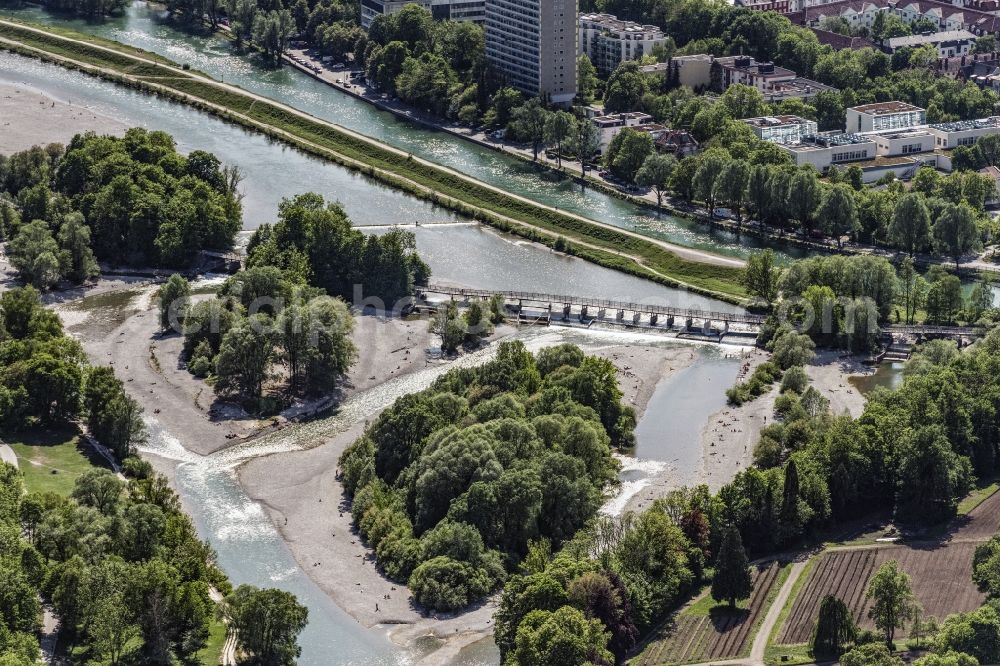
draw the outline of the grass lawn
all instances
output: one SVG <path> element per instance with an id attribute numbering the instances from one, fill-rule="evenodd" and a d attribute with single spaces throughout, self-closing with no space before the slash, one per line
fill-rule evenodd
<path id="1" fill-rule="evenodd" d="M 84 443 L 75 427 L 39 430 L 18 434 L 5 440 L 15 452 L 28 492 L 53 492 L 66 496 L 72 491 L 75 480 L 85 472 L 95 467 L 108 468 L 105 460 Z"/>
<path id="2" fill-rule="evenodd" d="M 769 666 L 791 666 L 814 663 L 814 660 L 806 643 L 799 645 L 780 645 L 782 646 L 769 645 L 765 653 L 765 663 Z"/>
<path id="3" fill-rule="evenodd" d="M 206 645 L 202 650 L 198 652 L 196 659 L 198 663 L 204 666 L 216 666 L 220 663 L 221 655 L 226 639 L 226 626 L 217 619 L 212 619 L 210 627 L 210 634 Z"/>
<path id="4" fill-rule="evenodd" d="M 1000 489 L 1000 481 L 994 481 L 986 485 L 975 489 L 961 501 L 958 507 L 958 515 L 966 515 L 976 508 L 984 501 L 990 497 Z"/>

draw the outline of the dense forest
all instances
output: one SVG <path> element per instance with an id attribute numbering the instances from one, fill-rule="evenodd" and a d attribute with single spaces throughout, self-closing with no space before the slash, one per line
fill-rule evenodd
<path id="1" fill-rule="evenodd" d="M 196 259 L 201 250 L 228 250 L 242 225 L 242 211 L 238 187 L 241 177 L 237 169 L 223 166 L 211 153 L 196 150 L 186 156 L 177 152 L 173 138 L 163 132 L 132 128 L 121 138 L 88 133 L 75 136 L 65 151 L 58 143 L 0 157 L 0 234 L 7 240 L 11 263 L 28 283 L 44 290 L 64 278 L 78 283 L 97 274 L 97 261 L 129 266 L 186 266 Z"/>
<path id="2" fill-rule="evenodd" d="M 408 583 L 420 603 L 441 610 L 459 609 L 496 588 L 541 541 L 557 545 L 571 538 L 597 512 L 605 486 L 614 479 L 617 466 L 611 456 L 612 447 L 631 444 L 634 414 L 622 405 L 614 368 L 607 360 L 586 356 L 572 344 L 553 347 L 532 356 L 519 341 L 500 343 L 496 358 L 481 367 L 451 370 L 423 392 L 405 396 L 380 415 L 341 457 L 344 487 L 353 498 L 352 513 L 363 536 L 377 553 L 379 564 L 392 579 Z"/>

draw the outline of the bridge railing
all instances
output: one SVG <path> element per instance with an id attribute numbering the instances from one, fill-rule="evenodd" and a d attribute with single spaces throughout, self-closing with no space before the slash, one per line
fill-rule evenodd
<path id="1" fill-rule="evenodd" d="M 731 312 L 711 311 L 673 306 L 655 305 L 605 299 L 532 292 L 475 289 L 439 286 L 433 284 L 426 287 L 420 287 L 417 291 L 421 294 L 436 294 L 453 296 L 487 298 L 498 295 L 510 300 L 528 301 L 540 303 L 586 306 L 672 316 L 689 317 L 696 319 L 734 322 L 760 325 L 766 320 L 765 316 L 742 312 Z"/>

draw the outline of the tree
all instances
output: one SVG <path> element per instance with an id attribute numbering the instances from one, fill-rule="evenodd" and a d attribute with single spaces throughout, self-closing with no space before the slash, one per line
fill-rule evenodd
<path id="1" fill-rule="evenodd" d="M 46 223 L 41 220 L 35 220 L 27 224 L 22 225 L 15 237 L 8 243 L 8 253 L 11 263 L 26 282 L 42 290 L 46 290 L 58 282 L 60 275 L 59 255 L 60 249 Z"/>
<path id="2" fill-rule="evenodd" d="M 577 156 L 581 163 L 581 177 L 586 177 L 587 162 L 592 159 L 599 149 L 601 138 L 600 132 L 596 126 L 586 118 L 579 118 L 576 124 L 571 147 Z"/>
<path id="3" fill-rule="evenodd" d="M 854 190 L 848 185 L 842 183 L 834 185 L 827 193 L 819 209 L 818 214 L 824 233 L 837 239 L 838 248 L 843 248 L 843 235 L 855 233 L 859 228 L 857 209 L 855 199 Z"/>
<path id="4" fill-rule="evenodd" d="M 128 606 L 123 593 L 119 591 L 109 595 L 103 594 L 94 600 L 88 615 L 87 632 L 97 653 L 108 658 L 112 666 L 117 665 L 124 654 L 129 643 L 140 636 L 139 628 L 134 621 L 134 616 Z"/>
<path id="5" fill-rule="evenodd" d="M 648 156 L 654 152 L 654 141 L 648 133 L 638 131 L 632 128 L 623 128 L 611 141 L 605 154 L 605 162 L 611 172 L 616 176 L 629 183 L 633 183 L 638 172 Z"/>
<path id="6" fill-rule="evenodd" d="M 979 235 L 975 220 L 975 212 L 967 203 L 963 202 L 956 205 L 951 203 L 942 211 L 933 228 L 934 244 L 938 251 L 949 256 L 954 259 L 957 270 L 962 255 L 980 247 Z"/>
<path id="7" fill-rule="evenodd" d="M 713 219 L 717 200 L 718 192 L 715 184 L 727 163 L 726 157 L 714 151 L 704 153 L 702 157 L 693 178 L 693 188 L 695 192 L 695 196 L 705 202 L 709 210 L 710 219 Z"/>
<path id="8" fill-rule="evenodd" d="M 802 516 L 799 509 L 799 478 L 797 466 L 793 457 L 785 465 L 782 499 L 779 515 L 779 527 L 783 533 L 783 539 L 786 543 L 799 535 L 802 525 Z"/>
<path id="9" fill-rule="evenodd" d="M 286 9 L 259 11 L 253 16 L 252 33 L 253 42 L 269 57 L 275 62 L 279 61 L 287 46 L 288 41 L 295 31 L 295 23 L 290 11 Z"/>
<path id="10" fill-rule="evenodd" d="M 974 611 L 951 615 L 942 624 L 939 630 L 936 643 L 940 652 L 964 653 L 983 664 L 996 664 L 1000 658 L 1000 615 L 992 604 L 987 604 Z"/>
<path id="11" fill-rule="evenodd" d="M 578 98 L 580 103 L 585 104 L 589 104 L 593 101 L 599 80 L 596 69 L 587 54 L 583 53 L 577 57 Z"/>
<path id="12" fill-rule="evenodd" d="M 788 193 L 788 209 L 791 218 L 797 220 L 805 232 L 811 232 L 815 212 L 821 200 L 821 192 L 817 175 L 812 169 L 805 168 L 797 171 L 791 181 Z"/>
<path id="13" fill-rule="evenodd" d="M 942 654 L 929 654 L 920 658 L 913 662 L 914 666 L 980 666 L 980 661 L 973 656 L 962 652 L 948 651 Z"/>
<path id="14" fill-rule="evenodd" d="M 739 119 L 759 117 L 765 115 L 767 106 L 761 92 L 753 87 L 740 84 L 735 84 L 728 87 L 718 100 L 724 105 L 733 119 Z"/>
<path id="15" fill-rule="evenodd" d="M 233 593 L 226 597 L 221 607 L 221 613 L 236 635 L 238 644 L 242 650 L 256 658 L 259 663 L 275 666 L 293 665 L 301 652 L 296 639 L 307 624 L 308 609 L 297 602 L 295 596 L 285 591 L 274 589 L 260 589 L 247 585 L 240 585 Z"/>
<path id="16" fill-rule="evenodd" d="M 58 232 L 58 244 L 60 248 L 60 273 L 75 283 L 80 283 L 99 274 L 99 268 L 90 245 L 91 241 L 90 229 L 84 223 L 83 215 L 77 211 L 65 216 Z"/>
<path id="17" fill-rule="evenodd" d="M 563 144 L 575 134 L 575 125 L 577 121 L 575 117 L 570 113 L 565 111 L 557 111 L 550 114 L 546 120 L 544 130 L 545 142 L 549 145 L 554 145 L 556 149 L 558 167 L 561 168 L 562 150 Z"/>
<path id="18" fill-rule="evenodd" d="M 749 294 L 759 297 L 770 307 L 776 299 L 778 294 L 781 271 L 775 264 L 773 251 L 769 249 L 751 254 L 747 261 L 747 265 L 742 276 L 742 281 Z"/>
<path id="19" fill-rule="evenodd" d="M 600 620 L 587 618 L 578 610 L 569 606 L 564 606 L 555 611 L 538 610 L 528 613 L 518 627 L 511 662 L 523 666 L 576 666 L 589 662 L 612 663 L 613 657 L 607 649 L 609 636 Z"/>
<path id="20" fill-rule="evenodd" d="M 899 281 L 906 323 L 913 323 L 917 310 L 923 307 L 927 293 L 927 284 L 924 279 L 915 269 L 914 263 L 911 257 L 906 257 L 899 268 Z"/>
<path id="21" fill-rule="evenodd" d="M 891 649 L 895 632 L 911 614 L 914 601 L 909 577 L 906 573 L 899 571 L 897 560 L 889 560 L 882 565 L 870 580 L 865 596 L 873 603 L 868 615 L 874 622 L 876 627 L 883 632 L 886 646 Z"/>
<path id="22" fill-rule="evenodd" d="M 717 601 L 727 601 L 731 610 L 735 610 L 737 600 L 748 599 L 752 591 L 752 580 L 748 562 L 739 530 L 732 525 L 724 527 L 719 552 L 716 559 L 715 570 L 711 587 L 711 597 Z"/>
<path id="23" fill-rule="evenodd" d="M 791 332 L 787 332 L 771 342 L 773 361 L 783 370 L 796 366 L 804 366 L 811 362 L 815 355 L 815 343 L 808 335 Z M 816 316 L 818 320 L 822 319 L 822 313 L 817 311 Z"/>
<path id="24" fill-rule="evenodd" d="M 226 0 L 225 4 L 226 8 L 226 13 L 230 21 L 230 26 L 239 46 L 244 42 L 250 42 L 253 35 L 254 19 L 257 12 L 257 3 L 253 0 Z"/>
<path id="25" fill-rule="evenodd" d="M 223 394 L 235 394 L 256 402 L 260 397 L 263 385 L 268 376 L 268 370 L 274 354 L 274 337 L 271 329 L 273 324 L 267 315 L 257 314 L 241 322 L 224 335 L 221 343 L 216 368 L 218 379 L 216 390 Z"/>
<path id="26" fill-rule="evenodd" d="M 647 89 L 646 79 L 639 69 L 639 62 L 632 60 L 622 62 L 609 77 L 606 87 L 604 103 L 604 107 L 607 113 L 629 112 L 637 109 Z"/>
<path id="27" fill-rule="evenodd" d="M 751 168 L 747 194 L 747 204 L 751 215 L 755 216 L 758 222 L 763 225 L 765 216 L 768 211 L 773 194 L 771 187 L 771 169 L 768 165 L 754 164 Z"/>
<path id="28" fill-rule="evenodd" d="M 669 186 L 670 177 L 676 164 L 676 160 L 672 155 L 656 153 L 654 152 L 647 156 L 635 177 L 638 186 L 653 188 L 656 194 L 658 206 L 662 206 L 662 194 Z"/>
<path id="29" fill-rule="evenodd" d="M 508 133 L 514 139 L 532 143 L 533 159 L 537 161 L 540 148 L 545 138 L 545 128 L 551 113 L 546 110 L 538 98 L 533 98 L 514 110 L 510 122 L 507 127 Z"/>
<path id="30" fill-rule="evenodd" d="M 928 245 L 930 238 L 930 213 L 922 195 L 915 193 L 908 193 L 901 198 L 896 205 L 889 231 L 890 238 L 895 245 L 907 252 L 912 257 L 917 250 L 921 250 Z"/>
<path id="31" fill-rule="evenodd" d="M 903 660 L 892 655 L 889 650 L 885 645 L 877 643 L 871 643 L 859 646 L 844 654 L 840 660 L 840 666 L 904 666 Z"/>
<path id="32" fill-rule="evenodd" d="M 190 307 L 190 299 L 191 291 L 189 282 L 180 275 L 175 272 L 159 290 L 159 307 L 160 327 L 163 332 L 172 328 L 175 332 L 182 333 L 184 320 Z"/>
<path id="33" fill-rule="evenodd" d="M 852 616 L 849 610 L 842 600 L 832 595 L 826 595 L 821 602 L 817 623 L 813 636 L 811 645 L 813 654 L 817 659 L 838 658 L 850 644 L 856 639 L 857 629 Z"/>
<path id="34" fill-rule="evenodd" d="M 720 172 L 714 184 L 716 198 L 727 204 L 736 216 L 738 225 L 742 222 L 742 208 L 746 200 L 750 177 L 750 166 L 745 160 L 732 160 L 726 164 Z"/>
<path id="35" fill-rule="evenodd" d="M 973 321 L 977 321 L 986 311 L 993 307 L 994 299 L 992 284 L 985 279 L 978 281 L 970 294 L 969 301 L 969 308 L 972 314 Z"/>

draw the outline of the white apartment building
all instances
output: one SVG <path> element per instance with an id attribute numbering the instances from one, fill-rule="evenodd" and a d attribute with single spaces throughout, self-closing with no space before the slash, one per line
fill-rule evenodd
<path id="1" fill-rule="evenodd" d="M 778 144 L 798 144 L 806 137 L 818 133 L 817 122 L 792 115 L 780 115 L 743 119 L 742 121 L 750 126 L 759 139 Z"/>
<path id="2" fill-rule="evenodd" d="M 619 20 L 615 15 L 599 13 L 580 14 L 578 21 L 578 39 L 579 53 L 587 55 L 600 73 L 607 76 L 624 61 L 641 59 L 644 55 L 651 54 L 655 46 L 665 44 L 668 38 L 659 27 L 648 25 L 643 25 L 630 21 Z"/>
<path id="3" fill-rule="evenodd" d="M 951 149 L 960 146 L 971 146 L 984 136 L 1000 133 L 1000 116 L 994 116 L 986 118 L 974 120 L 932 124 L 927 126 L 927 130 L 935 137 L 934 148 L 945 149 Z"/>
<path id="4" fill-rule="evenodd" d="M 469 21 L 483 24 L 485 20 L 485 10 L 486 0 L 361 0 L 361 25 L 366 30 L 370 27 L 373 20 L 379 15 L 396 13 L 408 4 L 418 4 L 431 12 L 435 20 Z"/>
<path id="5" fill-rule="evenodd" d="M 489 63 L 510 85 L 528 95 L 545 97 L 555 104 L 570 104 L 577 94 L 577 0 L 485 0 L 485 24 L 486 56 Z"/>
<path id="6" fill-rule="evenodd" d="M 853 107 L 846 110 L 846 131 L 850 133 L 858 133 L 899 129 L 922 125 L 926 123 L 926 114 L 925 110 L 907 103 L 899 101 L 880 102 Z"/>
<path id="7" fill-rule="evenodd" d="M 874 159 L 876 155 L 876 142 L 869 137 L 856 134 L 824 133 L 809 137 L 797 144 L 782 145 L 782 147 L 792 155 L 797 166 L 810 164 L 822 173 L 832 165 Z"/>

